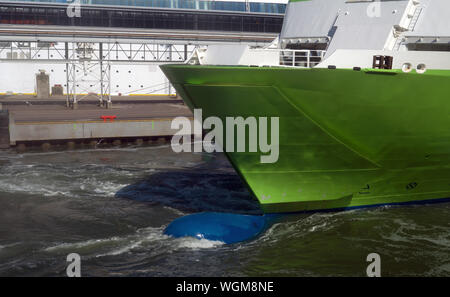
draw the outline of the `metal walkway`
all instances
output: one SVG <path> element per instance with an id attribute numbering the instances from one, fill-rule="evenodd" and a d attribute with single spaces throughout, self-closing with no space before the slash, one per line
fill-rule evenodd
<path id="1" fill-rule="evenodd" d="M 244 42 L 253 44 L 270 42 L 279 35 L 277 33 L 239 32 L 213 31 L 168 30 L 156 29 L 134 29 L 112 28 L 88 27 L 69 27 L 44 25 L 40 26 L 28 25 L 0 25 L 0 41 L 32 41 L 65 42 L 97 42 L 146 43 L 183 44 L 205 45 L 221 43 L 225 43 Z"/>

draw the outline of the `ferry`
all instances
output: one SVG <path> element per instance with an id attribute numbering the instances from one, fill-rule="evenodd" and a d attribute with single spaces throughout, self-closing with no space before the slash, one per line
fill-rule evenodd
<path id="1" fill-rule="evenodd" d="M 385 205 L 442 201 L 450 196 L 450 2 L 446 0 L 394 0 L 390 1 L 350 0 L 291 0 L 288 5 L 281 34 L 267 47 L 252 47 L 244 45 L 229 46 L 225 49 L 214 46 L 197 50 L 186 64 L 160 66 L 172 84 L 191 109 L 201 109 L 204 117 L 218 117 L 224 122 L 227 117 L 279 117 L 279 157 L 276 163 L 260 163 L 261 152 L 224 152 L 266 214 L 292 213 L 308 211 L 338 210 Z M 226 140 L 221 145 L 226 148 Z"/>

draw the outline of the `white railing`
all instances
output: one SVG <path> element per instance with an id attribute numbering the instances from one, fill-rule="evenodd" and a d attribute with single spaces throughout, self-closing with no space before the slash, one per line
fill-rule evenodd
<path id="1" fill-rule="evenodd" d="M 242 54 L 242 46 L 233 51 L 233 48 L 224 53 L 224 51 L 218 49 L 219 46 L 210 46 L 207 48 L 199 48 L 195 49 L 190 57 L 186 60 L 185 64 L 200 65 L 238 65 L 264 67 L 271 67 L 278 66 L 304 68 L 312 68 L 321 63 L 325 55 L 326 51 L 322 50 L 299 50 L 287 49 L 265 48 L 246 48 Z"/>
<path id="2" fill-rule="evenodd" d="M 282 49 L 279 50 L 280 54 L 280 66 L 298 67 L 307 68 L 312 68 L 318 65 L 322 61 L 326 51 L 322 50 L 300 50 Z"/>

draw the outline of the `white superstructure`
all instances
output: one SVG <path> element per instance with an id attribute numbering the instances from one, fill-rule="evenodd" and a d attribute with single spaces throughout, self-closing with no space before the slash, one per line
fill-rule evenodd
<path id="1" fill-rule="evenodd" d="M 198 53 L 200 63 L 207 64 L 233 64 L 263 66 L 323 67 L 334 66 L 338 68 L 351 68 L 355 67 L 372 68 L 373 56 L 379 55 L 393 57 L 393 68 L 400 69 L 406 65 L 410 65 L 415 68 L 419 65 L 424 65 L 429 69 L 450 69 L 450 1 L 445 0 L 307 0 L 305 1 L 289 2 L 282 31 L 279 37 L 269 50 L 263 51 L 249 47 L 236 49 L 233 55 L 240 51 L 242 55 L 233 60 L 226 56 L 210 55 L 207 50 Z"/>

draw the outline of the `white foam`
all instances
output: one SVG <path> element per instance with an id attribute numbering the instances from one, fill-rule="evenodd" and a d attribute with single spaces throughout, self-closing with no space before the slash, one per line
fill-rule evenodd
<path id="1" fill-rule="evenodd" d="M 63 243 L 45 248 L 44 251 L 50 252 L 64 250 L 76 250 L 88 247 L 90 247 L 107 243 L 111 243 L 116 242 L 122 240 L 120 237 L 110 237 L 112 238 L 102 239 L 94 239 L 80 242 L 70 243 Z"/>
<path id="2" fill-rule="evenodd" d="M 138 240 L 140 241 L 132 242 L 132 243 L 118 249 L 115 249 L 109 252 L 102 254 L 96 256 L 96 257 L 113 256 L 119 255 L 125 253 L 126 253 L 142 245 L 143 240 Z"/>
<path id="3" fill-rule="evenodd" d="M 62 243 L 45 248 L 44 251 L 60 253 L 63 252 L 79 252 L 84 254 L 86 258 L 94 257 L 117 256 L 126 253 L 133 252 L 133 250 L 149 250 L 148 253 L 165 253 L 174 251 L 180 249 L 190 249 L 194 250 L 215 248 L 224 245 L 225 242 L 202 239 L 198 239 L 190 237 L 180 238 L 173 238 L 163 234 L 163 227 L 158 228 L 148 227 L 148 228 L 139 229 L 135 233 L 124 236 L 118 236 L 101 239 L 93 239 L 72 243 Z"/>
<path id="4" fill-rule="evenodd" d="M 17 245 L 21 243 L 11 243 L 13 244 L 0 245 L 0 251 L 3 249 L 9 248 Z"/>
<path id="5" fill-rule="evenodd" d="M 178 248 L 182 248 L 195 249 L 193 250 L 200 249 L 208 249 L 213 248 L 224 245 L 225 243 L 221 241 L 216 241 L 204 239 L 199 239 L 191 237 L 183 237 L 185 238 L 181 238 L 177 239 L 178 243 Z"/>
<path id="6" fill-rule="evenodd" d="M 23 180 L 16 181 L 16 185 L 10 181 L 6 181 L 2 180 L 0 182 L 0 187 L 3 191 L 13 193 L 22 193 L 42 195 L 48 197 L 60 195 L 69 197 L 73 195 L 70 192 L 58 190 L 56 186 L 55 189 L 50 188 L 46 188 L 41 185 L 35 184 L 30 183 Z M 45 185 L 48 186 L 50 185 Z"/>
<path id="7" fill-rule="evenodd" d="M 327 227 L 327 222 L 325 222 L 319 225 L 312 226 L 309 230 L 310 232 L 314 232 L 316 231 L 325 229 L 326 225 Z"/>

